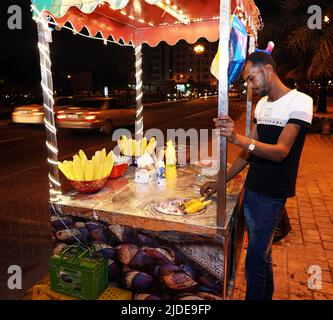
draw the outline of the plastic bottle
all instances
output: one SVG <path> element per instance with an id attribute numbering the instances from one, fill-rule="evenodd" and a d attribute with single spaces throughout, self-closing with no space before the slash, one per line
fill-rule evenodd
<path id="1" fill-rule="evenodd" d="M 165 153 L 164 150 L 160 150 L 155 164 L 156 174 L 156 180 L 158 185 L 164 185 L 166 176 L 165 169 L 164 157 Z"/>
<path id="2" fill-rule="evenodd" d="M 176 164 L 177 160 L 176 157 L 176 153 L 175 149 L 171 140 L 170 140 L 165 144 L 167 145 L 165 153 L 166 165 L 166 179 L 175 179 L 177 176 Z"/>

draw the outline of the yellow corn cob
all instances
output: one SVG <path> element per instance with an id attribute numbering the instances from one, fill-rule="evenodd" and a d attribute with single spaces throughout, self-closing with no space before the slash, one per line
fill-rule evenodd
<path id="1" fill-rule="evenodd" d="M 100 156 L 101 154 L 101 163 L 104 163 L 106 160 L 106 150 L 104 147 L 101 151 Z"/>
<path id="2" fill-rule="evenodd" d="M 81 162 L 81 160 L 78 154 L 77 154 L 73 156 L 73 162 L 74 160 L 77 161 Z"/>
<path id="3" fill-rule="evenodd" d="M 114 161 L 115 157 L 113 151 L 111 150 L 108 154 L 106 158 L 106 161 Z"/>
<path id="4" fill-rule="evenodd" d="M 184 213 L 189 214 L 193 214 L 198 212 L 204 209 L 207 205 L 211 203 L 211 200 L 207 200 L 209 201 L 201 202 L 197 202 L 193 204 L 186 208 L 185 207 Z"/>
<path id="5" fill-rule="evenodd" d="M 92 179 L 96 180 L 101 179 L 102 175 L 103 168 L 103 164 L 99 163 L 95 166 L 95 163 L 94 166 L 94 178 Z"/>
<path id="6" fill-rule="evenodd" d="M 133 139 L 131 139 L 132 144 L 131 147 L 131 153 L 128 155 L 133 156 L 135 155 L 136 145 L 136 141 Z"/>
<path id="7" fill-rule="evenodd" d="M 197 198 L 193 198 L 185 202 L 183 203 L 185 204 L 183 204 L 185 208 L 189 207 L 189 206 L 198 202 L 201 202 L 205 200 L 205 197 L 202 197 L 198 199 Z"/>
<path id="8" fill-rule="evenodd" d="M 123 147 L 123 151 L 124 149 L 123 154 L 126 155 L 131 155 L 132 153 L 132 142 L 131 140 L 133 139 L 128 140 L 126 137 L 126 139 L 122 139 Z"/>
<path id="9" fill-rule="evenodd" d="M 87 163 L 85 171 L 85 181 L 89 181 L 93 180 L 93 173 L 94 165 L 92 160 L 88 160 Z"/>
<path id="10" fill-rule="evenodd" d="M 85 171 L 88 160 L 87 158 L 82 158 L 81 161 L 81 166 L 84 173 Z"/>
<path id="11" fill-rule="evenodd" d="M 155 149 L 157 144 L 156 141 L 155 137 L 151 138 L 147 147 L 145 150 L 145 154 L 146 153 L 152 154 L 153 153 Z"/>
<path id="12" fill-rule="evenodd" d="M 79 157 L 82 159 L 80 160 L 84 159 L 87 159 L 87 157 L 84 151 L 80 149 L 79 152 Z"/>
<path id="13" fill-rule="evenodd" d="M 84 173 L 82 169 L 81 163 L 81 159 L 76 155 L 75 157 L 74 155 L 73 166 L 73 167 L 77 182 L 78 181 L 84 181 Z"/>
<path id="14" fill-rule="evenodd" d="M 128 141 L 126 136 L 124 135 L 122 136 L 121 137 L 119 141 L 118 139 L 118 143 L 120 151 L 122 154 L 126 154 L 126 153 L 128 149 Z"/>
<path id="15" fill-rule="evenodd" d="M 95 153 L 96 163 L 100 163 L 101 161 L 101 151 L 96 151 Z"/>
<path id="16" fill-rule="evenodd" d="M 66 166 L 68 174 L 69 174 L 70 180 L 77 180 L 75 174 L 73 166 L 73 162 L 72 161 L 68 161 L 66 160 L 62 163 Z"/>
<path id="17" fill-rule="evenodd" d="M 83 176 L 84 178 L 85 166 L 86 168 L 86 163 L 88 160 L 86 156 L 82 150 L 80 150 L 79 153 L 79 155 L 74 155 L 73 160 L 73 161 L 75 160 L 76 162 L 80 162 L 82 171 L 83 172 Z"/>
<path id="18" fill-rule="evenodd" d="M 78 154 L 81 161 L 81 166 L 84 173 L 85 171 L 85 170 L 88 159 L 84 151 L 83 150 L 79 150 L 79 154 Z"/>
<path id="19" fill-rule="evenodd" d="M 96 172 L 95 173 L 97 166 L 98 168 L 98 164 L 100 164 L 100 163 L 99 159 L 95 154 L 92 158 L 94 170 L 94 176 Z"/>
<path id="20" fill-rule="evenodd" d="M 123 153 L 123 142 L 120 140 L 118 140 L 117 143 L 120 153 Z"/>
<path id="21" fill-rule="evenodd" d="M 102 178 L 108 177 L 110 175 L 113 165 L 113 160 L 112 162 L 108 160 L 104 163 L 102 174 Z"/>
<path id="22" fill-rule="evenodd" d="M 147 139 L 145 136 L 142 140 L 141 146 L 141 150 L 142 154 L 144 154 L 147 147 Z"/>
<path id="23" fill-rule="evenodd" d="M 62 162 L 58 162 L 58 167 L 63 174 L 65 175 L 67 179 L 70 179 L 70 176 L 68 171 L 67 166 L 65 166 Z"/>
<path id="24" fill-rule="evenodd" d="M 149 142 L 148 145 L 149 147 L 149 145 L 154 143 L 155 141 L 156 143 L 156 138 L 154 137 L 152 137 Z"/>

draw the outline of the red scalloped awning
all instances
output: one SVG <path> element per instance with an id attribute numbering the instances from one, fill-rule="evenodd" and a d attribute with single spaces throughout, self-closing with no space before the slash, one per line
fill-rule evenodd
<path id="1" fill-rule="evenodd" d="M 131 43 L 135 45 L 142 43 L 146 43 L 151 46 L 156 46 L 159 42 L 164 41 L 172 46 L 180 40 L 184 40 L 190 43 L 195 43 L 199 38 L 203 37 L 212 42 L 219 40 L 219 0 L 183 0 L 177 2 L 178 10 L 182 10 L 191 21 L 188 25 L 180 24 L 174 17 L 155 5 L 151 5 L 143 0 L 130 0 L 126 7 L 121 10 L 113 10 L 107 2 L 97 7 L 90 13 L 85 13 L 76 7 L 69 7 L 66 13 L 61 17 L 57 17 L 49 11 L 45 10 L 59 26 L 63 26 L 69 22 L 78 33 L 84 28 L 88 29 L 89 34 L 94 36 L 100 32 L 105 39 L 111 37 L 119 43 L 120 39 L 126 44 Z M 244 12 L 247 17 L 247 21 L 252 21 L 247 26 L 249 33 L 255 32 L 259 25 L 259 12 L 252 0 L 243 1 Z M 236 0 L 232 0 L 232 13 L 236 7 Z"/>

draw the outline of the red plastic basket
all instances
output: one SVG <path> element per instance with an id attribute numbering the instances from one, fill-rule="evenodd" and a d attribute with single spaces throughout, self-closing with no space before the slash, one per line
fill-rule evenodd
<path id="1" fill-rule="evenodd" d="M 123 176 L 127 169 L 129 165 L 128 163 L 124 163 L 119 165 L 114 165 L 111 172 L 110 177 L 110 178 L 114 179 Z"/>
<path id="2" fill-rule="evenodd" d="M 88 181 L 77 181 L 69 180 L 72 185 L 75 189 L 81 193 L 91 193 L 96 192 L 100 190 L 107 184 L 108 178 L 108 177 L 105 178 L 96 180 Z"/>

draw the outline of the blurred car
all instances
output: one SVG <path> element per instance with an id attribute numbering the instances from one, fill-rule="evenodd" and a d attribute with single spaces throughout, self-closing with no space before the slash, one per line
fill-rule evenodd
<path id="1" fill-rule="evenodd" d="M 240 99 L 242 98 L 241 95 L 237 90 L 231 89 L 228 94 L 229 98 L 236 98 Z"/>
<path id="2" fill-rule="evenodd" d="M 126 105 L 122 100 L 114 98 L 105 98 L 102 97 L 98 98 L 86 98 L 79 101 L 72 107 L 67 108 L 57 111 L 56 116 L 56 123 L 59 128 L 82 129 L 93 129 L 109 135 L 115 127 L 130 126 L 135 124 L 136 109 L 132 106 Z"/>
<path id="3" fill-rule="evenodd" d="M 40 100 L 27 105 L 15 107 L 15 108 L 12 114 L 12 120 L 14 123 L 33 124 L 44 124 L 44 108 Z M 55 113 L 60 107 L 62 107 L 74 104 L 74 97 L 57 97 L 54 101 L 54 109 Z"/>

